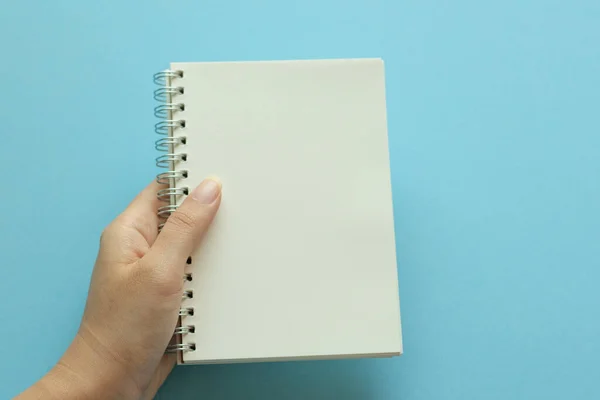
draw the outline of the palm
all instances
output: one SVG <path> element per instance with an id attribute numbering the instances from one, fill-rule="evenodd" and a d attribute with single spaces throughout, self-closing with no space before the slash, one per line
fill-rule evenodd
<path id="1" fill-rule="evenodd" d="M 143 274 L 149 270 L 139 268 L 158 236 L 156 211 L 160 204 L 154 195 L 161 187 L 154 182 L 144 190 L 121 215 L 112 222 L 102 235 L 101 246 L 93 277 L 81 331 L 100 337 L 109 336 L 102 333 L 103 325 L 110 329 L 115 326 L 131 325 L 130 330 L 143 330 L 134 343 L 127 337 L 121 338 L 123 352 L 128 352 L 132 348 L 137 348 L 136 360 L 144 360 L 143 367 L 136 370 L 145 372 L 132 377 L 137 386 L 145 392 L 143 398 L 152 398 L 176 363 L 176 357 L 172 354 L 164 354 L 164 350 L 171 335 L 177 318 L 180 299 L 181 276 L 175 273 L 161 275 L 161 286 L 168 289 L 158 296 L 151 287 L 119 287 L 115 277 L 128 270 L 140 269 Z M 109 303 L 119 303 L 121 311 L 132 310 L 128 313 L 116 314 Z M 107 292 L 106 287 L 116 288 L 113 294 Z M 116 347 L 108 343 L 106 347 Z M 119 321 L 120 315 L 126 316 Z"/>

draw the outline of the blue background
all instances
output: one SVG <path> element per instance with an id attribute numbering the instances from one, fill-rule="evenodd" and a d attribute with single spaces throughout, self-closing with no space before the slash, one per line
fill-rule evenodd
<path id="1" fill-rule="evenodd" d="M 158 396 L 165 399 L 583 399 L 600 398 L 598 355 L 600 351 L 600 1 L 517 0 L 489 1 L 276 0 L 132 1 L 4 1 L 0 10 L 1 88 L 0 106 L 3 183 L 1 205 L 0 352 L 0 399 L 11 397 L 39 378 L 56 362 L 77 330 L 101 231 L 154 175 L 152 74 L 172 61 L 236 60 L 383 56 L 386 62 L 390 142 L 405 354 L 397 359 L 189 367 L 177 368 Z"/>

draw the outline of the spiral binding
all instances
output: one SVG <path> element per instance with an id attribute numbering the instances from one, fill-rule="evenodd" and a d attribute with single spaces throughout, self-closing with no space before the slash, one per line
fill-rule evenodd
<path id="1" fill-rule="evenodd" d="M 154 74 L 154 83 L 160 87 L 154 91 L 154 98 L 159 104 L 154 109 L 154 117 L 161 119 L 155 126 L 155 133 L 163 137 L 155 141 L 155 147 L 157 151 L 165 153 L 156 158 L 156 166 L 167 170 L 157 175 L 156 179 L 158 183 L 168 185 L 168 188 L 162 189 L 157 192 L 158 199 L 168 204 L 158 208 L 157 214 L 163 220 L 158 227 L 160 232 L 166 220 L 178 207 L 178 199 L 189 194 L 189 187 L 177 187 L 177 182 L 187 178 L 189 171 L 175 167 L 187 161 L 187 153 L 180 151 L 187 143 L 187 136 L 179 134 L 186 126 L 186 120 L 176 118 L 176 114 L 185 110 L 185 104 L 177 101 L 177 96 L 184 94 L 184 87 L 173 84 L 184 76 L 183 71 L 175 70 L 166 70 Z M 197 346 L 193 343 L 178 343 L 167 346 L 166 352 L 183 352 L 194 351 Z M 174 336 L 181 338 L 185 335 L 195 332 L 195 325 L 179 325 L 174 332 Z M 194 307 L 181 307 L 179 313 L 180 320 L 194 315 Z M 193 298 L 193 290 L 184 290 L 182 294 L 182 301 Z M 183 277 L 184 283 L 192 280 L 192 273 L 186 273 Z M 192 259 L 188 258 L 188 265 Z"/>
<path id="2" fill-rule="evenodd" d="M 155 141 L 155 147 L 157 151 L 167 153 L 156 157 L 156 166 L 168 170 L 157 175 L 157 181 L 162 184 L 169 184 L 169 189 L 161 190 L 157 195 L 160 200 L 169 204 L 159 208 L 158 213 L 160 217 L 165 219 L 176 210 L 176 196 L 188 194 L 182 190 L 175 189 L 177 181 L 187 178 L 187 171 L 174 169 L 177 165 L 188 160 L 185 152 L 175 152 L 187 144 L 187 137 L 180 135 L 176 135 L 176 131 L 185 128 L 185 119 L 175 119 L 175 114 L 186 109 L 183 102 L 175 102 L 176 97 L 184 93 L 184 88 L 180 86 L 174 86 L 173 81 L 183 78 L 183 71 L 165 70 L 154 74 L 154 82 L 160 87 L 154 91 L 154 98 L 159 104 L 154 109 L 154 115 L 161 120 L 155 124 L 155 132 L 163 137 Z M 159 229 L 165 224 L 159 225 Z"/>

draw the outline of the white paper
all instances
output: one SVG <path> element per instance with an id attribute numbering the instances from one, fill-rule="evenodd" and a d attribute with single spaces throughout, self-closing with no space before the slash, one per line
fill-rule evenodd
<path id="1" fill-rule="evenodd" d="M 386 120 L 384 64 L 380 59 L 205 63 L 173 63 L 171 68 L 185 72 L 183 78 L 174 80 L 172 84 L 184 87 L 185 92 L 172 101 L 185 103 L 185 111 L 177 112 L 173 118 L 186 120 L 186 128 L 175 132 L 187 137 L 187 144 L 175 150 L 188 154 L 187 161 L 178 164 L 176 168 L 189 170 L 189 177 L 178 185 L 194 188 L 206 176 L 218 176 L 223 184 L 222 206 L 210 232 L 193 256 L 193 263 L 188 269 L 194 280 L 185 285 L 194 290 L 194 298 L 185 301 L 184 306 L 194 306 L 194 317 L 184 317 L 183 325 L 195 325 L 195 333 L 184 336 L 183 343 L 196 343 L 196 351 L 184 353 L 184 363 L 205 363 L 390 356 L 402 354 L 402 347 Z"/>

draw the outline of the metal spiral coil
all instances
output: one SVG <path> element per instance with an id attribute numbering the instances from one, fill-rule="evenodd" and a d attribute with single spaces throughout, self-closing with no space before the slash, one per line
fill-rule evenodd
<path id="1" fill-rule="evenodd" d="M 154 109 L 154 116 L 161 120 L 154 125 L 155 133 L 163 137 L 155 141 L 155 147 L 157 151 L 164 153 L 156 158 L 157 167 L 167 169 L 155 177 L 159 184 L 168 185 L 168 187 L 157 191 L 157 198 L 167 204 L 158 208 L 157 214 L 163 220 L 158 227 L 159 232 L 163 227 L 168 217 L 177 210 L 180 198 L 189 194 L 189 187 L 177 187 L 180 181 L 188 177 L 188 170 L 177 168 L 187 161 L 187 153 L 181 150 L 187 143 L 187 137 L 180 132 L 186 128 L 186 120 L 179 118 L 177 114 L 186 110 L 185 104 L 177 100 L 177 96 L 184 95 L 184 89 L 179 80 L 184 77 L 183 71 L 175 70 L 166 70 L 154 74 L 154 83 L 160 87 L 154 91 L 154 99 L 159 103 Z M 193 343 L 178 343 L 167 346 L 166 352 L 174 353 L 194 351 L 197 346 Z M 195 326 L 180 323 L 174 332 L 175 336 L 181 336 L 195 332 Z M 194 315 L 194 307 L 182 307 L 179 312 L 180 321 L 187 317 Z M 182 292 L 182 302 L 192 298 L 194 294 L 192 290 L 187 289 Z M 185 273 L 183 277 L 184 284 L 192 280 L 192 273 Z M 188 258 L 188 264 L 192 261 Z"/>
<path id="2" fill-rule="evenodd" d="M 197 348 L 196 347 L 195 343 L 184 343 L 180 344 L 175 344 L 167 346 L 166 352 L 169 353 L 184 352 L 193 351 Z"/>
<path id="3" fill-rule="evenodd" d="M 172 70 L 164 70 L 154 74 L 153 79 L 154 77 L 154 83 L 159 86 L 164 87 L 169 87 L 171 82 L 172 78 L 183 78 L 184 74 L 183 71 L 177 70 L 178 71 Z"/>
<path id="4" fill-rule="evenodd" d="M 172 131 L 178 128 L 185 128 L 185 120 L 180 120 L 168 119 L 159 122 L 155 124 L 155 133 L 165 136 L 171 136 Z"/>
<path id="5" fill-rule="evenodd" d="M 172 196 L 181 196 L 188 195 L 189 191 L 189 188 L 185 187 L 180 187 L 182 188 L 170 188 L 162 189 L 157 192 L 157 196 L 159 200 L 163 201 L 168 202 L 171 200 Z"/>
<path id="6" fill-rule="evenodd" d="M 174 204 L 168 204 L 170 205 L 163 206 L 158 208 L 158 213 L 157 211 L 158 216 L 165 219 L 169 217 L 171 214 L 177 210 L 178 206 Z"/>
<path id="7" fill-rule="evenodd" d="M 160 87 L 154 91 L 154 99 L 158 102 L 159 102 L 163 103 L 167 101 L 169 97 L 171 97 L 174 95 L 183 94 L 184 92 L 184 88 L 182 87 Z"/>
<path id="8" fill-rule="evenodd" d="M 184 145 L 187 143 L 187 139 L 184 135 L 179 137 L 169 137 L 161 138 L 155 141 L 155 147 L 157 151 L 169 151 L 170 146 Z"/>
<path id="9" fill-rule="evenodd" d="M 155 117 L 164 119 L 168 118 L 169 114 L 173 112 L 180 111 L 184 111 L 186 106 L 182 103 L 166 103 L 158 106 L 154 108 L 154 113 Z"/>
<path id="10" fill-rule="evenodd" d="M 181 308 L 179 312 L 179 316 L 183 317 L 186 316 L 193 316 L 194 314 L 194 308 L 192 307 L 189 307 L 185 308 Z"/>
<path id="11" fill-rule="evenodd" d="M 187 178 L 188 176 L 188 171 L 186 170 L 180 170 L 178 171 L 169 171 L 161 173 L 157 175 L 157 182 L 160 184 L 168 184 L 173 180 L 175 181 Z"/>
<path id="12" fill-rule="evenodd" d="M 184 335 L 190 333 L 195 333 L 195 326 L 193 325 L 189 325 L 185 326 L 181 326 L 176 328 L 174 332 L 175 335 Z"/>
<path id="13" fill-rule="evenodd" d="M 187 154 L 185 153 L 176 154 L 174 153 L 167 153 L 169 154 L 162 155 L 156 158 L 156 166 L 160 168 L 168 168 L 174 163 L 176 163 L 182 161 L 187 161 Z"/>

